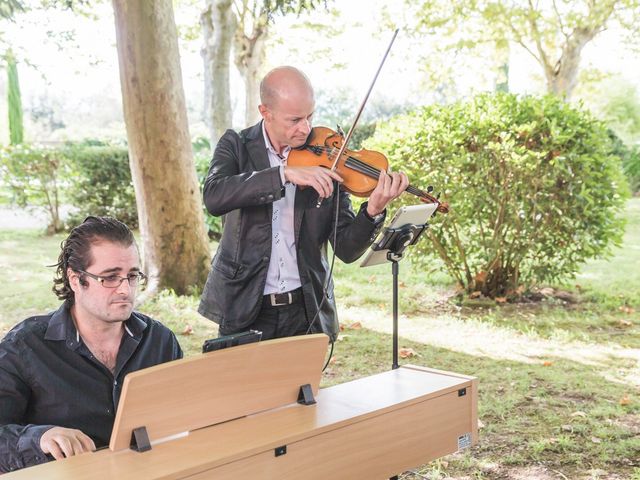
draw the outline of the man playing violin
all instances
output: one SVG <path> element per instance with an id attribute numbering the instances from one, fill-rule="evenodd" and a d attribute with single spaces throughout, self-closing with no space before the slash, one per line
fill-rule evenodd
<path id="1" fill-rule="evenodd" d="M 291 150 L 305 145 L 311 131 L 315 104 L 313 88 L 305 74 L 293 67 L 283 66 L 270 71 L 261 82 L 259 110 L 263 120 L 239 133 L 229 129 L 217 144 L 204 187 L 204 202 L 211 215 L 225 215 L 223 234 L 200 302 L 199 313 L 219 324 L 220 336 L 252 329 L 263 331 L 263 339 L 322 332 L 335 339 L 339 330 L 332 283 L 328 276 L 327 243 L 331 242 L 336 255 L 347 264 L 357 260 L 371 244 L 382 226 L 387 205 L 408 187 L 406 174 L 381 172 L 377 185 L 357 214 L 352 209 L 349 196 L 339 185 L 343 179 L 332 170 L 318 166 L 294 167 L 286 165 Z"/>

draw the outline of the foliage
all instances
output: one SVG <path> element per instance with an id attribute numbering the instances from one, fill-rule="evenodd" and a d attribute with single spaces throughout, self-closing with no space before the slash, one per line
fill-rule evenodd
<path id="1" fill-rule="evenodd" d="M 202 190 L 210 165 L 211 155 L 207 143 L 202 142 L 194 144 L 194 161 L 199 184 L 201 189 Z M 208 232 L 209 238 L 218 240 L 221 238 L 222 230 L 222 218 L 210 215 L 203 203 L 203 213 L 205 222 Z M 197 148 L 199 144 L 204 147 L 206 144 L 208 148 Z"/>
<path id="2" fill-rule="evenodd" d="M 262 9 L 270 14 L 277 12 L 283 15 L 294 13 L 299 15 L 305 11 L 311 11 L 316 9 L 321 6 L 327 9 L 327 0 L 263 0 L 263 4 Z"/>
<path id="3" fill-rule="evenodd" d="M 15 58 L 10 49 L 5 56 L 7 65 L 8 85 L 8 112 L 9 120 L 10 142 L 13 146 L 22 143 L 24 138 L 23 119 L 23 114 L 21 97 L 17 67 Z"/>
<path id="4" fill-rule="evenodd" d="M 112 216 L 122 221 L 132 228 L 136 228 L 138 224 L 138 218 L 135 195 L 129 163 L 128 151 L 126 147 L 107 145 L 100 142 L 87 141 L 79 144 L 67 144 L 63 150 L 65 157 L 68 158 L 73 180 L 69 185 L 67 191 L 68 200 L 75 207 L 75 211 L 69 215 L 69 223 L 73 225 L 80 223 L 89 215 Z"/>
<path id="5" fill-rule="evenodd" d="M 637 86 L 631 82 L 618 77 L 597 83 L 591 88 L 585 91 L 583 95 L 585 105 L 589 106 L 599 118 L 605 122 L 626 145 L 630 146 L 640 142 L 640 97 Z"/>
<path id="6" fill-rule="evenodd" d="M 0 171 L 13 195 L 13 202 L 21 206 L 33 206 L 44 209 L 47 213 L 49 218 L 48 233 L 60 232 L 64 228 L 60 216 L 60 190 L 67 171 L 64 155 L 61 151 L 43 146 L 22 145 L 8 146 L 0 150 Z"/>
<path id="7" fill-rule="evenodd" d="M 377 123 L 373 122 L 369 123 L 358 124 L 352 135 L 349 143 L 348 148 L 352 150 L 358 150 L 362 148 L 362 144 L 369 138 L 373 136 L 376 130 Z M 349 132 L 351 127 L 347 125 L 347 129 L 345 131 L 345 135 Z"/>
<path id="8" fill-rule="evenodd" d="M 610 131 L 610 135 L 613 143 L 613 152 L 621 159 L 623 168 L 628 180 L 632 192 L 636 192 L 640 191 L 640 144 L 629 147 L 618 137 Z"/>
<path id="9" fill-rule="evenodd" d="M 416 29 L 418 33 L 432 35 L 445 49 L 454 52 L 464 49 L 486 48 L 487 44 L 495 46 L 497 50 L 505 49 L 511 42 L 517 44 L 529 53 L 540 66 L 547 82 L 548 91 L 568 97 L 576 85 L 581 53 L 584 46 L 614 22 L 628 33 L 631 42 L 637 43 L 638 23 L 640 19 L 640 3 L 636 0 L 603 0 L 596 2 L 585 0 L 578 1 L 564 0 L 549 2 L 482 0 L 471 2 L 460 0 L 437 0 L 426 2 L 407 1 L 409 6 L 416 9 L 415 17 L 418 23 Z"/>
<path id="10" fill-rule="evenodd" d="M 367 147 L 385 151 L 397 166 L 408 173 L 414 184 L 422 186 L 432 184 L 445 189 L 445 197 L 452 203 L 452 211 L 436 220 L 428 233 L 432 243 L 422 242 L 417 245 L 425 259 L 437 252 L 447 270 L 467 292 L 479 291 L 491 297 L 515 294 L 522 291 L 521 287 L 572 276 L 586 260 L 606 254 L 611 246 L 620 244 L 624 223 L 619 217 L 626 191 L 619 159 L 612 154 L 612 144 L 602 123 L 593 119 L 587 112 L 573 108 L 555 97 L 520 97 L 503 93 L 494 95 L 485 94 L 468 101 L 445 106 L 430 106 L 398 118 L 379 128 L 374 141 L 367 143 Z M 415 199 L 405 197 L 404 203 L 415 203 Z"/>
<path id="11" fill-rule="evenodd" d="M 12 19 L 16 12 L 24 11 L 24 6 L 22 2 L 17 0 L 0 0 L 0 18 Z"/>

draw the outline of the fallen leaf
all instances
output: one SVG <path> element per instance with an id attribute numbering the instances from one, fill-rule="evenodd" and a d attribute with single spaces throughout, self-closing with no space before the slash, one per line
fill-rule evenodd
<path id="1" fill-rule="evenodd" d="M 525 292 L 526 288 L 524 285 L 521 285 L 517 287 L 516 292 L 518 295 L 522 295 Z"/>
<path id="2" fill-rule="evenodd" d="M 187 324 L 181 333 L 181 335 L 189 335 L 193 334 L 193 329 L 191 325 Z"/>
<path id="3" fill-rule="evenodd" d="M 553 296 L 554 294 L 554 289 L 550 287 L 545 287 L 540 290 L 540 293 L 545 296 Z"/>
<path id="4" fill-rule="evenodd" d="M 375 283 L 376 279 L 376 275 L 373 275 L 369 277 L 369 283 Z"/>
<path id="5" fill-rule="evenodd" d="M 379 305 L 378 303 L 378 307 L 381 309 L 385 309 L 386 307 L 384 303 L 380 303 Z"/>
<path id="6" fill-rule="evenodd" d="M 351 336 L 347 334 L 343 334 L 343 335 L 338 336 L 337 341 L 342 341 L 347 339 Z"/>
<path id="7" fill-rule="evenodd" d="M 631 321 L 627 320 L 621 319 L 618 323 L 620 327 L 627 328 L 633 326 L 633 324 Z"/>
<path id="8" fill-rule="evenodd" d="M 506 303 L 507 301 L 507 297 L 496 297 L 495 299 L 496 303 Z"/>
<path id="9" fill-rule="evenodd" d="M 344 324 L 340 324 L 339 327 L 339 329 L 341 332 L 345 330 L 345 328 Z"/>
<path id="10" fill-rule="evenodd" d="M 353 330 L 357 330 L 362 328 L 362 326 L 361 322 L 357 321 L 347 325 L 347 328 Z"/>
<path id="11" fill-rule="evenodd" d="M 564 424 L 566 425 L 562 425 L 561 427 L 563 431 L 572 432 L 573 432 L 573 428 L 572 425 Z"/>
<path id="12" fill-rule="evenodd" d="M 411 348 L 400 348 L 398 353 L 400 358 L 407 358 L 417 356 L 419 355 Z"/>
<path id="13" fill-rule="evenodd" d="M 626 394 L 619 400 L 620 405 L 625 406 L 630 404 L 631 402 L 630 398 L 629 398 L 628 394 Z"/>
<path id="14" fill-rule="evenodd" d="M 485 426 L 485 425 L 479 418 L 477 421 L 477 428 L 480 429 L 484 428 Z"/>
<path id="15" fill-rule="evenodd" d="M 406 288 L 406 286 L 405 282 L 401 281 L 400 281 L 398 285 L 399 285 L 399 288 Z"/>
<path id="16" fill-rule="evenodd" d="M 587 414 L 585 412 L 581 411 L 578 411 L 574 412 L 569 416 L 574 417 L 583 417 L 583 418 L 587 417 Z"/>
<path id="17" fill-rule="evenodd" d="M 487 272 L 483 271 L 479 271 L 475 276 L 475 279 L 476 283 L 484 283 L 486 280 L 487 276 Z"/>
<path id="18" fill-rule="evenodd" d="M 596 437 L 592 436 L 591 439 L 592 442 L 598 444 L 602 442 L 602 440 Z"/>
<path id="19" fill-rule="evenodd" d="M 473 291 L 469 296 L 469 298 L 473 299 L 474 298 L 478 298 L 483 294 L 479 291 Z"/>
<path id="20" fill-rule="evenodd" d="M 619 310 L 624 313 L 629 314 L 634 313 L 635 310 L 631 307 L 624 305 L 619 307 Z"/>
<path id="21" fill-rule="evenodd" d="M 548 367 L 548 366 L 552 366 L 553 364 L 553 362 L 551 361 L 544 361 L 543 364 L 543 366 Z"/>

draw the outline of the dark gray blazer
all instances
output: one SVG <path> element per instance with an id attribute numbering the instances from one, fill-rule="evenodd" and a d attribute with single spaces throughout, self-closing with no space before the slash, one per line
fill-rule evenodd
<path id="1" fill-rule="evenodd" d="M 272 222 L 272 203 L 282 197 L 285 191 L 282 185 L 278 168 L 270 166 L 260 123 L 239 133 L 228 129 L 218 142 L 205 182 L 203 196 L 207 210 L 214 216 L 225 215 L 222 238 L 212 262 L 212 267 L 202 295 L 199 311 L 202 315 L 225 327 L 226 332 L 239 332 L 255 321 L 260 310 L 271 252 Z M 339 330 L 332 282 L 324 289 L 329 267 L 327 257 L 327 242 L 332 241 L 335 207 L 334 199 L 324 200 L 320 208 L 316 208 L 318 194 L 311 187 L 295 190 L 294 223 L 299 275 L 302 285 L 305 308 L 310 321 L 315 317 L 325 295 L 326 299 L 315 321 L 325 333 L 335 339 Z M 341 190 L 335 251 L 338 258 L 347 263 L 357 260 L 373 241 L 383 224 L 383 220 L 373 221 L 365 214 L 365 203 L 357 215 L 353 212 L 348 194 Z"/>

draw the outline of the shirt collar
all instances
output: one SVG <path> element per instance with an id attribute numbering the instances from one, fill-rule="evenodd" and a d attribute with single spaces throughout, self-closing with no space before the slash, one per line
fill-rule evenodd
<path id="1" fill-rule="evenodd" d="M 265 126 L 264 121 L 262 121 L 262 131 L 266 147 L 268 152 L 274 154 L 281 159 L 286 159 L 291 149 L 291 146 L 286 146 L 283 150 L 282 154 L 275 150 L 269 139 Z"/>
<path id="2" fill-rule="evenodd" d="M 66 300 L 51 316 L 45 336 L 45 340 L 50 340 L 67 341 L 70 347 L 79 344 L 79 335 L 76 328 L 70 313 L 70 305 Z M 132 315 L 124 323 L 126 333 L 133 338 L 139 338 L 148 325 L 140 318 L 136 312 L 132 312 Z"/>

